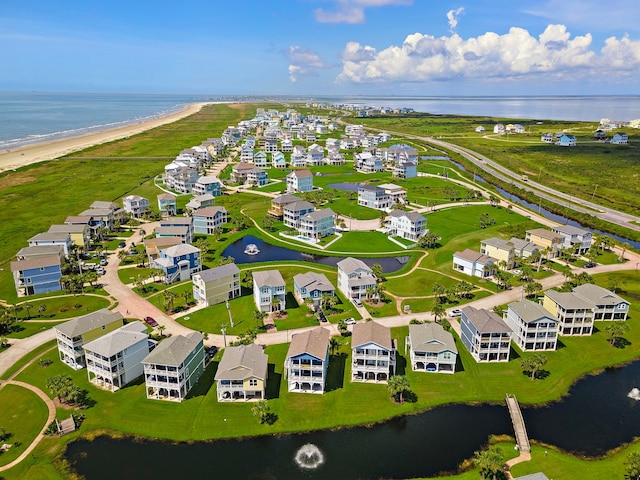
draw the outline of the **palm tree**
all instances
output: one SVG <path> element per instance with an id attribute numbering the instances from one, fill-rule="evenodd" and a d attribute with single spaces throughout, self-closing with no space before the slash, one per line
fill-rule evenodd
<path id="1" fill-rule="evenodd" d="M 566 282 L 572 275 L 572 271 L 571 267 L 567 264 L 565 264 L 560 267 L 560 273 L 562 273 Z"/>
<path id="2" fill-rule="evenodd" d="M 260 400 L 253 405 L 251 409 L 253 415 L 259 418 L 260 424 L 264 424 L 270 413 L 270 408 L 266 400 Z"/>
<path id="3" fill-rule="evenodd" d="M 371 270 L 372 274 L 376 277 L 378 282 L 383 280 L 382 276 L 383 272 L 383 268 L 380 264 L 376 263 L 371 266 Z"/>
<path id="4" fill-rule="evenodd" d="M 474 452 L 474 457 L 473 461 L 475 465 L 480 471 L 482 480 L 485 480 L 487 474 L 491 475 L 494 480 L 497 474 L 503 470 L 504 460 L 504 455 L 498 446 L 490 446 L 487 450 Z"/>
<path id="5" fill-rule="evenodd" d="M 528 282 L 524 287 L 527 297 L 530 297 L 535 295 L 541 291 L 543 287 L 541 286 L 543 285 L 538 282 Z"/>
<path id="6" fill-rule="evenodd" d="M 162 294 L 163 298 L 164 309 L 169 312 L 173 311 L 173 307 L 175 302 L 176 294 L 168 290 L 164 290 Z"/>
<path id="7" fill-rule="evenodd" d="M 402 375 L 396 375 L 391 377 L 388 381 L 387 387 L 393 398 L 397 399 L 398 403 L 404 403 L 404 394 L 410 387 L 409 381 L 406 376 Z"/>
<path id="8" fill-rule="evenodd" d="M 253 317 L 256 323 L 257 328 L 259 328 L 263 326 L 263 320 L 266 315 L 266 313 L 256 309 L 255 311 L 254 309 Z"/>
<path id="9" fill-rule="evenodd" d="M 329 343 L 329 348 L 332 355 L 334 355 L 336 351 L 340 348 L 340 343 L 337 337 L 331 337 Z"/>
<path id="10" fill-rule="evenodd" d="M 272 312 L 281 310 L 281 301 L 278 297 L 274 296 L 271 300 L 271 310 Z"/>
<path id="11" fill-rule="evenodd" d="M 166 330 L 166 326 L 159 324 L 156 328 L 158 331 L 160 336 L 164 336 L 163 332 Z"/>
<path id="12" fill-rule="evenodd" d="M 31 315 L 30 310 L 32 306 L 29 302 L 25 302 L 23 305 L 25 309 L 27 312 L 27 319 L 30 319 L 31 317 Z"/>
<path id="13" fill-rule="evenodd" d="M 619 338 L 622 338 L 625 333 L 628 332 L 629 328 L 628 324 L 621 322 L 613 322 L 603 328 L 607 332 L 609 337 L 608 340 L 611 346 L 614 347 L 618 341 Z"/>
<path id="14" fill-rule="evenodd" d="M 124 250 L 120 250 L 117 255 L 120 261 L 125 260 L 123 259 L 127 257 L 127 252 Z"/>
<path id="15" fill-rule="evenodd" d="M 438 303 L 443 303 L 443 298 L 446 292 L 446 291 L 445 287 L 441 284 L 437 282 L 435 283 L 434 283 L 432 287 L 432 291 L 433 295 L 435 295 L 437 302 Z"/>
<path id="16" fill-rule="evenodd" d="M 436 322 L 441 318 L 445 316 L 446 313 L 444 305 L 442 303 L 436 302 L 432 308 L 431 312 L 433 315 Z"/>
<path id="17" fill-rule="evenodd" d="M 39 315 L 39 317 L 42 317 L 42 315 L 47 309 L 47 308 L 46 304 L 42 303 L 43 304 L 39 304 L 36 309 Z"/>

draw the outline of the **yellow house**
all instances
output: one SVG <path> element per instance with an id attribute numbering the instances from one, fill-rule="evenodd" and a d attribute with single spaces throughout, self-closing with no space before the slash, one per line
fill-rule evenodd
<path id="1" fill-rule="evenodd" d="M 90 228 L 88 224 L 82 225 L 78 224 L 72 225 L 63 224 L 61 225 L 51 225 L 48 231 L 54 233 L 67 233 L 70 235 L 73 245 L 87 249 L 90 247 Z"/>
<path id="2" fill-rule="evenodd" d="M 219 402 L 236 401 L 261 400 L 265 398 L 265 391 L 268 367 L 268 357 L 260 345 L 251 344 L 226 348 L 217 370 L 215 377 L 217 384 L 217 396 Z"/>
<path id="3" fill-rule="evenodd" d="M 60 359 L 62 361 L 76 370 L 86 367 L 85 356 L 83 346 L 87 343 L 98 338 L 123 326 L 124 322 L 123 316 L 118 312 L 113 312 L 107 309 L 102 309 L 92 313 L 76 318 L 54 327 Z"/>
<path id="4" fill-rule="evenodd" d="M 559 320 L 559 333 L 562 335 L 592 335 L 595 310 L 593 305 L 587 300 L 572 292 L 560 292 L 553 290 L 546 290 L 542 305 L 549 312 Z"/>
<path id="5" fill-rule="evenodd" d="M 495 237 L 481 241 L 480 252 L 499 261 L 503 261 L 507 264 L 507 269 L 512 269 L 515 265 L 515 248 L 513 243 Z"/>
<path id="6" fill-rule="evenodd" d="M 195 300 L 202 303 L 206 306 L 214 305 L 233 298 L 239 297 L 241 293 L 240 280 L 240 270 L 234 263 L 230 263 L 211 269 L 203 270 L 192 275 L 193 289 L 193 296 Z"/>
<path id="7" fill-rule="evenodd" d="M 273 198 L 271 202 L 271 206 L 268 212 L 271 216 L 278 218 L 282 218 L 284 214 L 284 207 L 289 204 L 294 203 L 301 200 L 300 198 L 288 194 L 284 194 L 277 197 Z"/>
<path id="8" fill-rule="evenodd" d="M 526 231 L 526 235 L 525 240 L 537 245 L 543 249 L 549 249 L 549 257 L 552 258 L 556 257 L 563 246 L 564 240 L 564 236 L 542 228 L 535 229 Z"/>

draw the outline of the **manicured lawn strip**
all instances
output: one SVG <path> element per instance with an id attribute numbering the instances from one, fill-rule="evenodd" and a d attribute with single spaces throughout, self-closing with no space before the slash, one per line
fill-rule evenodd
<path id="1" fill-rule="evenodd" d="M 35 358 L 39 357 L 46 351 L 50 349 L 56 345 L 56 341 L 52 340 L 41 345 L 30 352 L 24 356 L 8 369 L 0 378 L 2 381 L 7 379 L 25 365 Z M 51 352 L 44 355 L 44 358 L 50 358 L 52 359 L 58 356 L 57 350 Z"/>
<path id="2" fill-rule="evenodd" d="M 175 294 L 172 313 L 178 312 L 184 309 L 186 304 L 185 299 L 182 295 L 188 293 L 188 299 L 189 301 L 193 300 L 192 291 L 193 293 L 193 284 L 191 280 L 186 280 L 186 281 L 170 285 L 168 288 L 161 290 L 161 293 L 154 294 L 148 297 L 147 300 L 161 310 L 165 310 L 164 296 L 162 292 L 169 291 Z"/>
<path id="3" fill-rule="evenodd" d="M 386 234 L 380 232 L 358 231 L 344 232 L 342 238 L 333 243 L 329 248 L 334 252 L 360 252 L 364 254 L 369 253 L 396 253 L 404 256 L 406 251 L 399 246 L 388 239 Z M 355 256 L 361 256 L 359 253 Z"/>
<path id="4" fill-rule="evenodd" d="M 119 278 L 122 283 L 127 284 L 131 284 L 139 280 L 146 280 L 149 276 L 151 269 L 146 267 L 141 267 L 135 266 L 131 267 L 119 268 L 117 273 Z"/>
<path id="5" fill-rule="evenodd" d="M 380 218 L 380 212 L 377 210 L 358 205 L 356 200 L 350 200 L 341 196 L 335 198 L 323 207 L 331 208 L 334 212 L 347 218 L 345 221 L 347 229 L 349 226 L 349 218 L 364 220 L 368 220 Z"/>
<path id="6" fill-rule="evenodd" d="M 24 321 L 17 324 L 12 325 L 13 332 L 5 336 L 9 338 L 21 339 L 39 333 L 52 327 L 58 325 L 63 322 L 50 322 Z"/>
<path id="7" fill-rule="evenodd" d="M 14 445 L 8 450 L 0 455 L 0 466 L 10 463 L 21 455 L 45 425 L 48 414 L 47 406 L 36 394 L 23 387 L 15 385 L 5 385 L 0 391 L 0 412 L 0 425 L 11 436 L 3 442 Z"/>
<path id="8" fill-rule="evenodd" d="M 102 290 L 105 297 L 90 295 L 67 295 L 63 292 L 55 292 L 62 296 L 50 297 L 43 297 L 39 299 L 20 303 L 23 309 L 18 312 L 18 318 L 21 320 L 41 320 L 66 319 L 86 314 L 110 306 L 110 301 L 106 296 L 106 292 Z M 40 313 L 37 308 L 44 304 L 46 309 Z M 25 306 L 26 302 L 29 306 L 29 310 Z"/>
<path id="9" fill-rule="evenodd" d="M 432 295 L 433 284 L 438 283 L 443 285 L 446 289 L 461 281 L 456 278 L 452 278 L 447 275 L 421 269 L 416 269 L 410 275 L 406 275 L 393 278 L 388 277 L 386 282 L 384 282 L 384 287 L 392 294 L 405 297 L 410 296 Z M 468 277 L 467 282 L 476 285 L 481 285 L 481 280 L 477 277 Z M 481 286 L 486 287 L 486 285 Z"/>
<path id="10" fill-rule="evenodd" d="M 405 305 L 409 305 L 412 313 L 426 312 L 431 311 L 434 304 L 434 298 L 409 298 L 402 301 L 401 306 L 403 310 Z M 452 302 L 444 304 L 446 308 L 452 307 L 458 305 L 463 305 L 472 301 L 490 296 L 493 293 L 482 290 L 479 290 L 472 293 L 469 298 L 457 300 L 451 297 Z"/>

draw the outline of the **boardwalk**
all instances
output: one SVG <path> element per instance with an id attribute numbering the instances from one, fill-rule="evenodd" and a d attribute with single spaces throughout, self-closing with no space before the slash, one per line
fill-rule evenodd
<path id="1" fill-rule="evenodd" d="M 507 394 L 506 397 L 506 401 L 513 425 L 517 444 L 521 453 L 530 453 L 530 445 L 524 421 L 516 396 Z"/>

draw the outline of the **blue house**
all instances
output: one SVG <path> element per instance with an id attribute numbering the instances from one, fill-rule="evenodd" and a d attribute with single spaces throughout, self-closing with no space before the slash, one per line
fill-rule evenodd
<path id="1" fill-rule="evenodd" d="M 318 306 L 324 294 L 332 296 L 335 295 L 335 288 L 330 282 L 325 275 L 313 272 L 308 272 L 303 274 L 298 274 L 293 277 L 294 285 L 294 294 L 300 302 L 304 302 L 306 298 L 310 298 L 313 302 L 312 304 L 315 310 Z"/>
<path id="2" fill-rule="evenodd" d="M 161 214 L 167 216 L 172 216 L 176 215 L 177 209 L 177 205 L 176 196 L 172 194 L 166 193 L 161 194 L 157 195 L 158 204 L 158 208 Z"/>
<path id="3" fill-rule="evenodd" d="M 50 255 L 10 263 L 11 270 L 13 274 L 16 291 L 19 297 L 58 291 L 62 290 L 60 281 L 62 276 L 60 257 L 57 255 Z"/>
<path id="4" fill-rule="evenodd" d="M 221 189 L 221 183 L 217 177 L 211 175 L 209 176 L 202 176 L 194 183 L 192 191 L 192 195 L 199 195 L 210 194 L 214 196 L 219 196 L 222 194 Z"/>
<path id="5" fill-rule="evenodd" d="M 317 240 L 330 235 L 334 234 L 336 214 L 331 209 L 327 208 L 310 212 L 301 217 L 299 231 L 305 237 Z"/>
<path id="6" fill-rule="evenodd" d="M 329 349 L 330 331 L 324 328 L 318 327 L 293 336 L 285 361 L 285 367 L 287 371 L 288 392 L 313 393 L 320 394 L 324 393 L 329 357 Z"/>
<path id="7" fill-rule="evenodd" d="M 563 146 L 576 146 L 576 137 L 573 135 L 563 134 L 558 140 L 556 144 L 556 145 Z"/>
<path id="8" fill-rule="evenodd" d="M 168 284 L 191 279 L 191 274 L 201 270 L 201 250 L 189 244 L 179 244 L 159 251 L 159 257 L 153 261 L 152 267 L 161 269 L 165 275 L 165 282 Z"/>
<path id="9" fill-rule="evenodd" d="M 417 167 L 415 163 L 411 162 L 403 162 L 405 163 L 400 163 L 394 167 L 393 176 L 400 178 L 412 178 L 417 177 Z"/>

